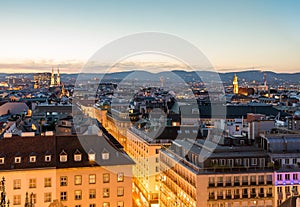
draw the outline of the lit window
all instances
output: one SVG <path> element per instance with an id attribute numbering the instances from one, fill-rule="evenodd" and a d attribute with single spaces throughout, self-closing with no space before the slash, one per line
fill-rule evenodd
<path id="1" fill-rule="evenodd" d="M 21 189 L 21 179 L 17 179 L 13 181 L 13 189 Z"/>
<path id="2" fill-rule="evenodd" d="M 110 193 L 109 188 L 103 188 L 103 196 L 104 198 L 108 198 L 110 195 Z"/>
<path id="3" fill-rule="evenodd" d="M 121 172 L 117 174 L 117 181 L 119 182 L 123 182 L 124 180 L 124 174 L 125 173 Z"/>
<path id="4" fill-rule="evenodd" d="M 13 198 L 13 205 L 21 205 L 21 195 L 14 195 Z"/>
<path id="5" fill-rule="evenodd" d="M 88 157 L 89 161 L 93 161 L 92 162 L 96 160 L 96 155 L 94 151 L 92 150 L 90 150 L 88 154 Z"/>
<path id="6" fill-rule="evenodd" d="M 36 161 L 36 156 L 30 156 L 29 161 L 31 163 L 37 162 Z"/>
<path id="7" fill-rule="evenodd" d="M 117 190 L 117 196 L 124 196 L 124 188 L 122 187 L 118 187 Z"/>
<path id="8" fill-rule="evenodd" d="M 44 178 L 44 187 L 51 187 L 51 178 Z"/>
<path id="9" fill-rule="evenodd" d="M 67 186 L 67 177 L 65 176 L 61 176 L 60 179 L 60 186 Z"/>
<path id="10" fill-rule="evenodd" d="M 89 184 L 95 184 L 96 182 L 96 175 L 95 174 L 91 174 L 90 176 L 89 174 Z"/>
<path id="11" fill-rule="evenodd" d="M 52 200 L 52 196 L 51 192 L 47 192 L 49 193 L 44 193 L 44 202 L 46 203 L 47 202 L 51 202 Z"/>
<path id="12" fill-rule="evenodd" d="M 104 160 L 108 160 L 109 158 L 109 153 L 107 152 L 103 152 L 102 155 L 102 159 Z"/>
<path id="13" fill-rule="evenodd" d="M 36 188 L 36 179 L 34 178 L 30 179 L 29 180 L 29 188 Z"/>
<path id="14" fill-rule="evenodd" d="M 5 157 L 1 157 L 0 160 L 0 164 L 4 164 L 5 159 L 3 158 Z"/>
<path id="15" fill-rule="evenodd" d="M 15 157 L 15 163 L 21 163 L 21 157 Z"/>
<path id="16" fill-rule="evenodd" d="M 82 191 L 80 190 L 75 190 L 75 200 L 81 200 L 82 196 Z"/>
<path id="17" fill-rule="evenodd" d="M 94 189 L 90 189 L 89 192 L 89 198 L 92 199 L 96 198 L 96 190 Z"/>
<path id="18" fill-rule="evenodd" d="M 60 154 L 60 162 L 67 162 L 67 153 L 64 151 L 63 150 Z"/>
<path id="19" fill-rule="evenodd" d="M 67 192 L 61 192 L 60 195 L 60 200 L 62 201 L 66 201 L 67 199 Z"/>
<path id="20" fill-rule="evenodd" d="M 75 175 L 74 180 L 74 184 L 77 185 L 81 185 L 82 183 L 82 176 L 80 175 Z"/>
<path id="21" fill-rule="evenodd" d="M 82 159 L 82 155 L 78 149 L 77 149 L 75 153 L 74 154 L 74 161 L 81 161 Z"/>
<path id="22" fill-rule="evenodd" d="M 108 202 L 104 202 L 103 205 L 103 207 L 110 207 L 110 203 Z"/>
<path id="23" fill-rule="evenodd" d="M 45 162 L 50 162 L 51 160 L 51 155 L 46 155 L 45 158 Z"/>
<path id="24" fill-rule="evenodd" d="M 108 173 L 104 173 L 103 176 L 103 183 L 109 183 L 110 181 L 110 174 Z"/>

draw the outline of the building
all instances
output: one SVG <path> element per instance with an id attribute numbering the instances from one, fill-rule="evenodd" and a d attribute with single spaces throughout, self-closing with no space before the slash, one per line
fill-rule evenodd
<path id="1" fill-rule="evenodd" d="M 54 74 L 54 70 L 52 67 L 51 79 L 50 83 L 50 87 L 54 87 L 59 86 L 61 85 L 61 81 L 60 76 L 59 67 L 57 70 L 57 74 Z"/>
<path id="2" fill-rule="evenodd" d="M 255 206 L 274 207 L 274 201 L 273 171 L 268 167 L 269 158 L 264 151 L 254 147 L 248 146 L 238 146 L 234 147 L 217 145 L 215 150 L 210 150 L 212 143 L 202 140 L 197 140 L 193 142 L 186 140 L 178 140 L 174 141 L 171 147 L 162 149 L 160 155 L 161 181 L 161 207 L 180 206 L 203 207 L 238 207 Z"/>
<path id="3" fill-rule="evenodd" d="M 49 206 L 52 201 L 57 200 L 65 206 L 71 206 L 82 207 L 87 206 L 91 207 L 100 206 L 106 207 L 111 206 L 123 207 L 124 206 L 132 206 L 132 167 L 134 163 L 124 152 L 115 148 L 105 136 L 90 135 L 77 137 L 78 136 L 56 136 L 46 132 L 51 136 L 41 136 L 29 137 L 15 136 L 0 140 L 0 176 L 6 178 L 6 189 L 7 197 L 13 206 L 24 206 L 26 194 L 28 192 L 36 206 L 43 207 Z"/>
<path id="4" fill-rule="evenodd" d="M 239 92 L 238 79 L 235 73 L 233 81 L 233 92 L 234 94 L 238 94 Z"/>

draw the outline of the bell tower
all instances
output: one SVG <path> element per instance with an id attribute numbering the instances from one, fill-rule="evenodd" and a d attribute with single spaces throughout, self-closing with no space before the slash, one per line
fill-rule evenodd
<path id="1" fill-rule="evenodd" d="M 233 81 L 233 92 L 234 94 L 238 94 L 239 89 L 238 84 L 238 79 L 235 73 Z"/>

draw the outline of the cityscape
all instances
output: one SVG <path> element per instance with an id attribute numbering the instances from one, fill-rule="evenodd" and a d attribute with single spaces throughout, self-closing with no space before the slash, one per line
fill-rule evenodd
<path id="1" fill-rule="evenodd" d="M 0 42 L 3 52 L 0 56 L 0 207 L 300 207 L 300 67 L 298 58 L 300 50 L 298 2 L 291 0 L 283 2 L 269 0 L 261 1 L 207 1 L 141 2 L 133 0 L 126 3 L 119 1 L 113 2 L 98 1 L 82 2 L 54 1 L 0 2 L 0 15 L 8 19 L 0 22 L 4 29 L 3 38 Z"/>

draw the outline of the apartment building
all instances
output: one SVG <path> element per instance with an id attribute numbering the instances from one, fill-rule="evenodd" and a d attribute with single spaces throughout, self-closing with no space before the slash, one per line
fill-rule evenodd
<path id="1" fill-rule="evenodd" d="M 160 155 L 161 183 L 161 207 L 177 206 L 208 207 L 273 207 L 275 200 L 274 176 L 272 170 L 268 167 L 269 159 L 267 155 L 263 150 L 250 146 L 223 146 L 217 145 L 214 150 L 211 148 L 212 144 L 208 143 L 209 141 L 200 140 L 192 141 L 187 139 L 185 140 L 178 140 L 174 141 L 171 147 L 162 149 Z"/>
<path id="2" fill-rule="evenodd" d="M 0 176 L 6 178 L 6 194 L 12 206 L 24 206 L 27 192 L 37 207 L 47 207 L 55 200 L 57 200 L 67 207 L 103 207 L 116 206 L 120 207 L 127 206 L 132 206 L 132 167 L 135 163 L 127 154 L 113 146 L 104 136 L 89 135 L 85 136 L 50 136 L 40 136 L 30 137 L 14 136 L 0 140 Z"/>

